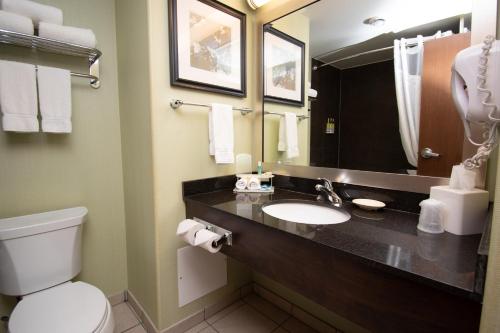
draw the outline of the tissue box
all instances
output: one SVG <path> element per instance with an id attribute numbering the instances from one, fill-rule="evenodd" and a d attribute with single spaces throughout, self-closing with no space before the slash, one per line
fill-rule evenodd
<path id="1" fill-rule="evenodd" d="M 444 203 L 446 207 L 445 222 L 445 230 L 456 235 L 469 235 L 482 233 L 488 209 L 489 200 L 489 196 L 488 192 L 480 189 L 466 190 L 452 189 L 448 186 L 436 186 L 431 187 L 430 198 L 438 200 Z"/>

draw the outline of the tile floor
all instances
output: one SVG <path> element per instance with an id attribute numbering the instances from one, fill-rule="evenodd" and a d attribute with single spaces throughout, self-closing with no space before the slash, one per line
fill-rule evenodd
<path id="1" fill-rule="evenodd" d="M 295 333 L 316 333 L 316 331 L 257 295 L 253 293 L 215 314 L 211 317 L 184 333 Z M 146 333 L 137 316 L 127 303 L 121 303 L 113 307 L 116 325 L 115 333 Z"/>

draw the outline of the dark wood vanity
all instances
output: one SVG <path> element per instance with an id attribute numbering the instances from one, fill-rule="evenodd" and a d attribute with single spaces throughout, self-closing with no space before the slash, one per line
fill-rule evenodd
<path id="1" fill-rule="evenodd" d="M 456 236 L 448 233 L 433 235 L 417 232 L 418 214 L 397 210 L 399 201 L 408 206 L 422 198 L 420 194 L 383 190 L 380 195 L 399 198 L 383 211 L 372 213 L 361 211 L 348 202 L 344 207 L 352 216 L 351 220 L 345 223 L 321 226 L 290 223 L 276 219 L 262 212 L 262 205 L 273 201 L 290 199 L 311 201 L 316 199 L 311 192 L 303 192 L 315 181 L 278 176 L 288 189 L 278 187 L 273 195 L 237 195 L 233 193 L 234 177 L 223 177 L 183 183 L 187 218 L 196 217 L 217 225 L 233 232 L 233 246 L 223 248 L 223 253 L 244 263 L 254 270 L 261 273 L 373 332 L 478 332 L 481 307 L 481 295 L 475 292 L 477 252 L 481 236 Z M 367 189 L 355 189 L 359 194 Z M 349 192 L 339 191 L 344 195 Z"/>

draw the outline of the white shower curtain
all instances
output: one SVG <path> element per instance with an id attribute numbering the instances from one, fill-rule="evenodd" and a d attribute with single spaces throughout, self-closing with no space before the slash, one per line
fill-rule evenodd
<path id="1" fill-rule="evenodd" d="M 404 150 L 408 161 L 411 165 L 417 167 L 418 157 L 419 124 L 420 120 L 420 102 L 422 73 L 424 50 L 424 38 L 419 35 L 416 39 L 416 46 L 412 47 L 408 47 L 408 43 L 414 43 L 415 39 L 411 41 L 404 39 L 394 41 L 394 55 L 395 77 L 397 102 L 399 115 L 399 126 L 402 144 Z"/>

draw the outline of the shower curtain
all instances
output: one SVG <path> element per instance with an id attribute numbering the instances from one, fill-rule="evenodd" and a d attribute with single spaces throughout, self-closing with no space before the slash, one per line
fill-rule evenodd
<path id="1" fill-rule="evenodd" d="M 420 108 L 421 86 L 424 49 L 424 38 L 420 35 L 415 39 L 409 40 L 403 39 L 394 41 L 394 59 L 395 73 L 396 93 L 399 117 L 399 127 L 401 138 L 403 148 L 408 161 L 412 166 L 417 167 L 418 157 L 419 124 L 420 120 Z M 408 48 L 408 44 L 414 44 L 416 41 L 416 46 Z"/>

